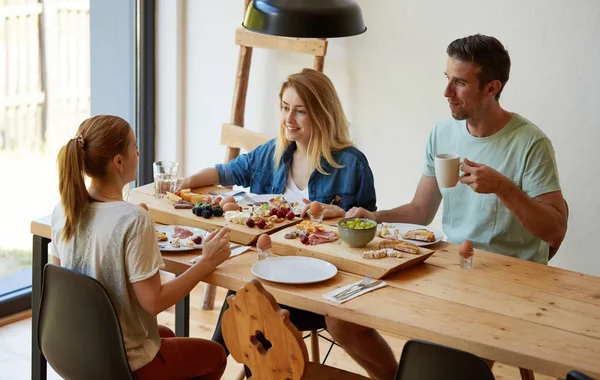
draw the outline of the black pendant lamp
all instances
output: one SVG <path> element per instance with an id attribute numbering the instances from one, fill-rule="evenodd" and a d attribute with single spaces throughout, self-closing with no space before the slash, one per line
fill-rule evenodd
<path id="1" fill-rule="evenodd" d="M 343 37 L 357 35 L 366 31 L 360 7 L 354 0 L 252 0 L 248 6 L 243 24 L 244 27 L 255 32 L 272 35 L 302 38 L 324 38 Z"/>

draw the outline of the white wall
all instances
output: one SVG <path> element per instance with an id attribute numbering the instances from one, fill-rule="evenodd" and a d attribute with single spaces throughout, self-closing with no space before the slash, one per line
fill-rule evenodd
<path id="1" fill-rule="evenodd" d="M 410 201 L 421 173 L 427 136 L 435 120 L 449 116 L 447 103 L 443 96 L 446 47 L 453 39 L 476 33 L 492 35 L 500 39 L 510 52 L 513 64 L 510 80 L 502 96 L 502 105 L 509 110 L 520 113 L 540 126 L 554 143 L 565 197 L 570 205 L 569 231 L 561 249 L 550 264 L 600 276 L 600 256 L 594 236 L 599 227 L 600 201 L 595 190 L 600 188 L 600 170 L 592 165 L 600 138 L 600 29 L 600 2 L 596 0 L 507 0 L 500 2 L 465 0 L 450 2 L 426 0 L 359 0 L 369 30 L 361 36 L 330 40 L 324 69 L 336 85 L 351 123 L 354 140 L 370 161 L 375 176 L 379 208 L 388 208 Z M 185 6 L 187 47 L 183 50 L 186 69 L 184 94 L 179 101 L 184 102 L 185 114 L 180 123 L 173 123 L 175 108 L 172 94 L 165 90 L 173 87 L 174 67 L 173 45 L 177 31 L 173 16 L 175 4 L 168 0 L 160 0 L 158 17 L 158 135 L 158 159 L 176 156 L 175 145 L 170 137 L 176 134 L 176 125 L 183 125 L 186 136 L 185 157 L 187 174 L 223 160 L 224 150 L 219 144 L 220 125 L 230 120 L 232 96 L 239 48 L 234 44 L 234 30 L 242 23 L 242 0 L 213 3 L 189 0 Z M 312 57 L 254 49 L 246 112 L 246 128 L 275 135 L 278 124 L 278 89 L 286 75 L 312 65 Z"/>

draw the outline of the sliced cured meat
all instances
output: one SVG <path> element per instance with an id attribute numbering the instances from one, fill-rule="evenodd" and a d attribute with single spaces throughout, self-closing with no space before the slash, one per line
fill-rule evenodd
<path id="1" fill-rule="evenodd" d="M 194 235 L 193 232 L 190 231 L 186 229 L 182 228 L 178 226 L 175 226 L 174 229 L 174 234 L 171 236 L 174 238 L 186 239 Z"/>
<path id="2" fill-rule="evenodd" d="M 308 239 L 304 239 L 303 243 L 307 245 L 314 245 L 328 243 L 338 240 L 338 234 L 334 231 L 327 231 L 317 230 L 314 232 L 308 234 Z"/>

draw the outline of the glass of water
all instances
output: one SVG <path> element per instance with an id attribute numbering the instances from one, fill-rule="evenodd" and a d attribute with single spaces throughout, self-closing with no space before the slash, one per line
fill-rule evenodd
<path id="1" fill-rule="evenodd" d="M 153 163 L 155 197 L 160 198 L 165 197 L 167 192 L 175 192 L 178 176 L 179 163 L 172 161 L 158 161 Z"/>

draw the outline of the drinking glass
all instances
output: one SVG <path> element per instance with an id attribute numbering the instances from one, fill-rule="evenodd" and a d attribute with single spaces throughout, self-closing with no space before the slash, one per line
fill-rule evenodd
<path id="1" fill-rule="evenodd" d="M 160 198 L 165 197 L 167 192 L 175 192 L 178 176 L 179 163 L 172 161 L 158 161 L 153 163 L 155 197 Z"/>

